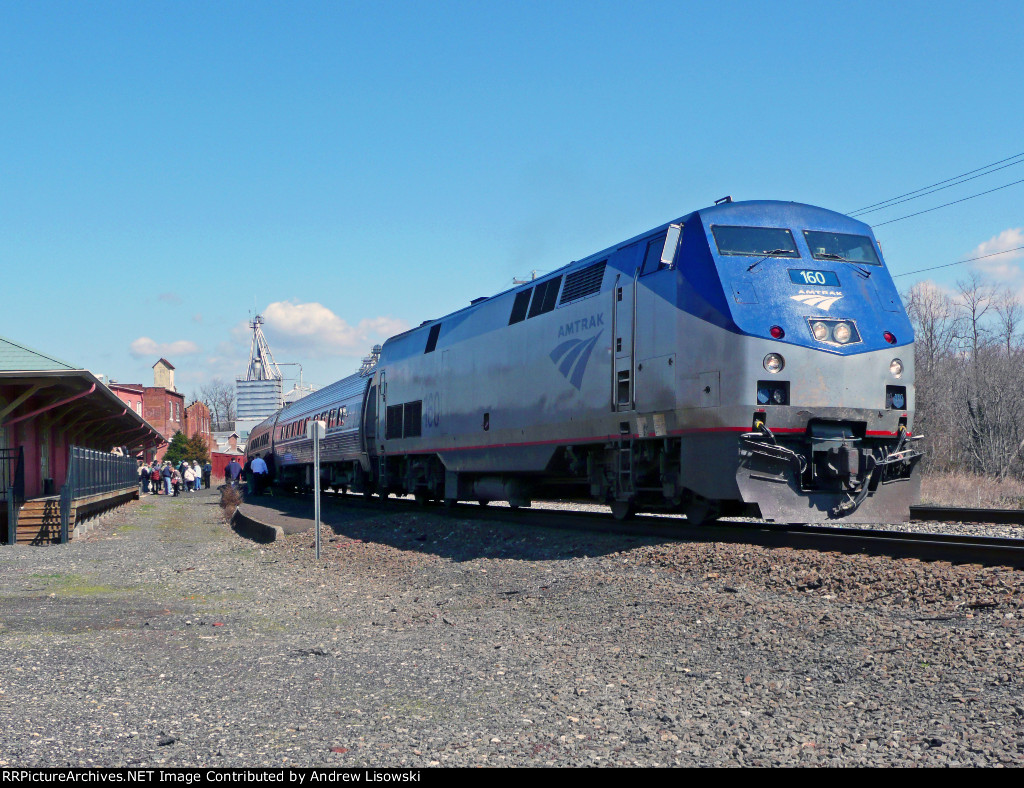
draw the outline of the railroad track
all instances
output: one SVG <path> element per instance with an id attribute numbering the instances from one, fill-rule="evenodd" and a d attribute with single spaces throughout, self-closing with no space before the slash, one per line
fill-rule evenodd
<path id="1" fill-rule="evenodd" d="M 681 516 L 640 515 L 630 521 L 619 522 L 606 513 L 547 509 L 541 506 L 515 510 L 505 507 L 462 504 L 450 509 L 441 506 L 419 507 L 411 500 L 390 499 L 389 504 L 429 513 L 458 518 L 573 530 L 582 532 L 616 534 L 704 542 L 747 544 L 769 547 L 885 556 L 988 566 L 1008 566 L 1024 570 L 1024 540 L 972 535 L 874 530 L 864 528 L 722 520 L 712 525 L 692 526 Z M 949 522 L 998 522 L 991 519 L 957 519 L 957 516 L 987 518 L 1002 510 L 950 510 L 934 507 L 915 507 L 914 519 L 934 519 L 937 512 L 963 513 L 946 518 Z M 328 496 L 324 500 L 338 506 L 362 508 L 380 508 L 382 501 L 354 496 Z M 1009 522 L 1021 522 L 1021 512 L 1016 512 L 1018 519 Z"/>
<path id="2" fill-rule="evenodd" d="M 911 506 L 910 510 L 911 520 L 924 521 L 975 523 L 1009 524 L 1024 525 L 1024 509 L 994 509 L 972 508 L 929 506 Z"/>

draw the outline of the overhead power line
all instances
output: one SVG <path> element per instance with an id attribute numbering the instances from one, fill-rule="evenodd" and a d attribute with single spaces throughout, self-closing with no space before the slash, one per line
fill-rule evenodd
<path id="1" fill-rule="evenodd" d="M 962 264 L 992 257 L 1005 254 L 1012 252 L 1024 250 L 1024 246 L 1020 246 L 1013 248 L 977 257 L 941 265 L 898 274 L 892 274 L 893 278 L 896 278 L 930 271 Z"/>
<path id="2" fill-rule="evenodd" d="M 992 173 L 1015 165 L 1024 163 L 1024 157 L 1008 164 L 992 169 L 980 174 L 965 178 L 949 184 L 901 199 L 896 198 L 883 204 L 878 207 L 868 209 L 864 209 L 849 215 L 854 216 L 861 216 L 870 213 L 886 209 L 905 202 L 911 201 L 937 192 L 960 185 L 974 179 L 983 177 Z"/>
<path id="3" fill-rule="evenodd" d="M 974 198 L 995 192 L 1024 182 L 1024 178 L 1017 181 L 963 198 L 907 215 L 876 224 L 871 225 L 876 228 L 879 227 L 936 210 L 969 200 Z"/>
<path id="4" fill-rule="evenodd" d="M 907 201 L 903 198 L 909 198 L 913 195 L 924 196 L 920 193 L 936 188 L 944 184 L 957 185 L 953 181 L 972 180 L 966 176 L 973 176 L 977 173 L 987 174 L 1004 168 L 997 165 L 1011 166 L 1024 161 L 1024 152 L 1009 157 L 984 166 L 906 193 L 852 211 L 847 214 L 853 216 L 886 207 L 890 204 L 896 204 L 896 201 Z"/>

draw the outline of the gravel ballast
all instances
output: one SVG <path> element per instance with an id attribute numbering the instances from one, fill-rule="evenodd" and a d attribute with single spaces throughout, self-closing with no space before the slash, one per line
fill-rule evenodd
<path id="1" fill-rule="evenodd" d="M 268 545 L 248 541 L 223 523 L 216 490 L 178 498 L 148 497 L 106 518 L 92 533 L 65 546 L 0 548 L 0 766 L 377 766 L 388 767 L 546 765 L 1024 765 L 1024 572 L 872 557 L 511 527 L 417 511 L 330 508 L 317 562 L 312 531 L 287 535 Z"/>

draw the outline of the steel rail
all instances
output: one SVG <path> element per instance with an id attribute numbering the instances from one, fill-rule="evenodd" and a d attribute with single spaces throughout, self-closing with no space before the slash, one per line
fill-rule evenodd
<path id="1" fill-rule="evenodd" d="M 587 532 L 711 543 L 749 544 L 765 547 L 871 555 L 987 566 L 1006 566 L 1024 570 L 1024 539 L 955 534 L 892 531 L 853 527 L 759 522 L 722 521 L 700 526 L 688 524 L 684 517 L 640 515 L 629 521 L 617 521 L 605 513 L 529 508 L 512 509 L 498 506 L 483 507 L 472 504 L 460 504 L 451 508 L 439 506 L 421 507 L 411 500 L 390 499 L 388 503 L 448 517 Z M 351 495 L 334 497 L 335 505 L 377 508 L 383 504 L 380 498 L 369 499 Z"/>
<path id="2" fill-rule="evenodd" d="M 911 519 L 918 521 L 928 521 L 974 523 L 1011 524 L 1024 525 L 1024 509 L 997 509 L 927 506 L 910 506 Z"/>

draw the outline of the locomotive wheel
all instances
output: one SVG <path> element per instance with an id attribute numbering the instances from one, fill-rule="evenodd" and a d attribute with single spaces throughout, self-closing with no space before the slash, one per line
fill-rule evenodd
<path id="1" fill-rule="evenodd" d="M 414 498 L 417 505 L 421 507 L 426 507 L 430 503 L 431 499 L 428 492 L 424 490 L 414 492 Z"/>
<path id="2" fill-rule="evenodd" d="M 485 499 L 477 501 L 481 507 L 485 507 L 489 505 L 490 501 Z"/>
<path id="3" fill-rule="evenodd" d="M 457 499 L 451 498 L 445 498 L 443 504 L 446 509 L 453 509 L 458 503 Z"/>
<path id="4" fill-rule="evenodd" d="M 634 501 L 631 500 L 627 501 L 612 501 L 610 504 L 611 512 L 614 519 L 621 521 L 632 519 L 636 513 L 636 507 Z"/>

